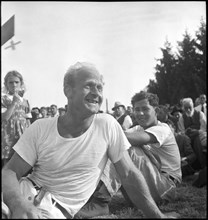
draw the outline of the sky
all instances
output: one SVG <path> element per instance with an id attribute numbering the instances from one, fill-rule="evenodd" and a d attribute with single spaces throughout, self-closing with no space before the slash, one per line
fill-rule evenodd
<path id="1" fill-rule="evenodd" d="M 9 70 L 18 70 L 23 76 L 25 82 L 26 88 L 25 96 L 29 101 L 31 107 L 49 106 L 54 103 L 59 107 L 63 107 L 67 104 L 67 100 L 63 92 L 63 77 L 69 67 L 77 62 L 89 62 L 94 64 L 101 74 L 103 74 L 105 82 L 104 91 L 104 99 L 101 109 L 106 112 L 106 103 L 108 103 L 108 110 L 111 112 L 115 102 L 119 101 L 126 106 L 131 105 L 131 99 L 133 95 L 146 87 L 149 83 L 149 79 L 155 79 L 155 67 L 157 63 L 156 59 L 162 58 L 161 49 L 167 39 L 173 47 L 175 53 L 177 49 L 177 41 L 181 41 L 186 30 L 193 38 L 200 25 L 201 17 L 206 22 L 206 1 L 157 1 L 150 2 L 146 1 L 118 2 L 47 1 L 1 1 L 1 26 L 12 16 L 15 15 L 15 35 L 1 47 L 1 83 Z M 21 41 L 13 51 L 11 48 L 4 49 L 9 46 L 12 39 L 15 42 Z"/>

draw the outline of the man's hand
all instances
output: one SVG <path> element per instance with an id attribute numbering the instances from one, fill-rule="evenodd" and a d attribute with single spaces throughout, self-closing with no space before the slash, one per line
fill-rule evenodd
<path id="1" fill-rule="evenodd" d="M 190 136 L 188 137 L 193 137 L 199 135 L 199 130 L 190 128 L 189 127 L 186 131 L 186 135 Z"/>

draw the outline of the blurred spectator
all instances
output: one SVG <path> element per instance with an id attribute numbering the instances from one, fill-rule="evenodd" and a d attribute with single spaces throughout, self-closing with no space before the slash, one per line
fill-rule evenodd
<path id="1" fill-rule="evenodd" d="M 127 106 L 126 112 L 130 117 L 133 113 L 133 110 L 132 106 Z"/>
<path id="2" fill-rule="evenodd" d="M 199 105 L 200 105 L 200 98 L 198 96 L 195 100 L 194 105 L 195 107 Z"/>
<path id="3" fill-rule="evenodd" d="M 169 117 L 172 122 L 174 123 L 176 133 L 177 132 L 179 132 L 178 125 L 179 118 L 182 116 L 182 110 L 179 106 L 175 105 L 172 110 L 171 113 L 172 117 Z"/>
<path id="4" fill-rule="evenodd" d="M 61 116 L 65 114 L 66 113 L 66 109 L 62 107 L 58 108 L 58 109 L 60 117 Z"/>
<path id="5" fill-rule="evenodd" d="M 130 128 L 133 124 L 131 117 L 127 114 L 126 115 L 126 110 L 124 105 L 123 104 L 119 102 L 115 102 L 115 104 L 113 108 L 112 109 L 114 112 L 114 114 L 113 114 L 116 119 L 119 123 L 123 129 L 124 130 L 126 130 Z"/>
<path id="6" fill-rule="evenodd" d="M 23 98 L 25 90 L 24 80 L 21 74 L 14 70 L 13 71 L 9 71 L 6 75 L 4 79 L 4 89 L 3 87 L 4 92 L 1 97 L 1 108 L 2 124 L 1 122 L 2 130 L 2 139 L 1 143 L 2 147 L 2 167 L 9 161 L 12 156 L 14 152 L 13 147 L 25 130 L 29 125 L 27 118 L 27 114 L 29 113 L 30 109 L 29 103 L 27 99 Z"/>
<path id="7" fill-rule="evenodd" d="M 198 111 L 202 111 L 205 115 L 207 119 L 207 108 L 206 99 L 206 95 L 205 94 L 201 94 L 199 97 L 199 104 L 194 108 Z"/>
<path id="8" fill-rule="evenodd" d="M 204 158 L 203 150 L 206 146 L 206 132 L 207 134 L 206 127 L 206 118 L 203 112 L 195 110 L 194 107 L 193 100 L 190 98 L 184 98 L 183 101 L 183 112 L 180 118 L 179 117 L 178 126 L 179 132 L 183 133 L 181 134 L 186 134 L 191 140 L 191 144 L 194 151 L 197 157 L 198 163 L 195 164 L 198 169 L 204 168 L 206 160 L 205 156 Z"/>
<path id="9" fill-rule="evenodd" d="M 57 105 L 53 104 L 50 106 L 51 112 L 51 117 L 54 117 L 59 116 L 58 112 Z"/>
<path id="10" fill-rule="evenodd" d="M 132 126 L 130 126 L 130 128 L 134 126 L 138 124 L 135 117 L 133 110 L 133 107 L 131 106 L 127 106 L 126 113 L 131 117 L 133 125 L 132 123 Z"/>
<path id="11" fill-rule="evenodd" d="M 42 118 L 41 117 L 40 113 L 40 109 L 37 107 L 33 107 L 31 111 L 32 119 L 31 117 L 30 122 L 31 124 L 38 119 Z"/>
<path id="12" fill-rule="evenodd" d="M 40 113 L 42 118 L 48 118 L 49 116 L 48 117 L 48 112 L 46 107 L 41 107 L 40 109 Z"/>
<path id="13" fill-rule="evenodd" d="M 48 117 L 51 117 L 52 113 L 51 112 L 51 107 L 46 107 L 47 109 L 47 113 Z"/>
<path id="14" fill-rule="evenodd" d="M 161 122 L 166 123 L 171 127 L 175 126 L 174 125 L 174 122 L 173 124 L 172 120 L 169 119 L 169 111 L 167 105 L 159 105 L 157 109 L 157 119 Z"/>

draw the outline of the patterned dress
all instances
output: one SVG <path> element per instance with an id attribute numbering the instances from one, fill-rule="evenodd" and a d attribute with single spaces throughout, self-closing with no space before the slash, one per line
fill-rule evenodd
<path id="1" fill-rule="evenodd" d="M 2 127 L 2 142 L 1 140 L 2 148 L 2 159 L 10 159 L 12 156 L 14 152 L 13 147 L 20 137 L 24 131 L 29 125 L 26 118 L 26 114 L 29 113 L 30 109 L 29 104 L 27 99 L 22 98 L 20 103 L 16 106 L 14 111 L 8 121 L 4 120 L 3 119 L 1 123 Z M 12 102 L 12 96 L 6 94 L 5 96 L 5 94 L 1 96 L 1 105 L 2 113 L 6 111 L 11 104 Z"/>

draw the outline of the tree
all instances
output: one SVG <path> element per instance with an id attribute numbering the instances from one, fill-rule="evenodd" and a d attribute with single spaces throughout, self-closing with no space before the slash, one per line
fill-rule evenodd
<path id="1" fill-rule="evenodd" d="M 156 82 L 151 81 L 151 83 L 147 86 L 149 92 L 156 91 L 157 94 L 160 100 L 161 105 L 162 104 L 171 103 L 171 105 L 174 101 L 173 93 L 174 87 L 175 82 L 176 84 L 177 79 L 175 69 L 177 61 L 174 54 L 172 52 L 172 47 L 170 43 L 167 39 L 164 45 L 164 48 L 161 48 L 162 53 L 163 55 L 161 59 L 157 59 L 158 63 L 155 68 L 156 71 L 155 76 L 156 78 Z"/>
<path id="2" fill-rule="evenodd" d="M 196 39 L 194 47 L 195 45 L 197 59 L 196 63 L 197 69 L 197 74 L 198 76 L 201 80 L 200 94 L 203 93 L 205 93 L 206 89 L 206 25 L 202 18 L 201 20 L 199 29 L 196 32 Z"/>
<path id="3" fill-rule="evenodd" d="M 164 48 L 160 48 L 162 52 L 162 59 L 156 59 L 157 63 L 155 69 L 155 80 L 150 80 L 148 86 L 146 87 L 148 92 L 152 92 L 157 94 L 160 100 L 161 104 L 169 103 L 170 105 L 178 104 L 181 98 L 190 97 L 194 100 L 201 94 L 206 92 L 206 26 L 205 22 L 201 20 L 200 26 L 196 33 L 196 38 L 192 38 L 190 34 L 186 30 L 183 36 L 183 40 L 177 42 L 177 53 L 173 54 L 171 44 L 166 40 Z"/>
<path id="4" fill-rule="evenodd" d="M 185 88 L 182 94 L 180 95 L 183 97 L 190 97 L 193 99 L 197 98 L 198 95 L 200 91 L 199 86 L 200 88 L 200 79 L 198 76 L 197 72 L 198 72 L 196 64 L 197 62 L 197 56 L 195 46 L 196 42 L 195 39 L 191 39 L 191 37 L 188 33 L 187 30 L 184 35 L 184 40 L 183 38 L 182 42 L 178 42 L 178 53 L 179 51 L 178 58 L 178 67 L 179 75 L 181 76 L 182 84 Z"/>

